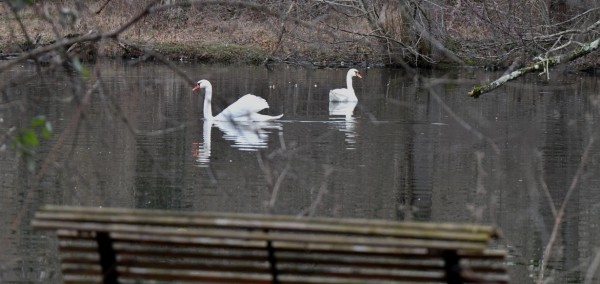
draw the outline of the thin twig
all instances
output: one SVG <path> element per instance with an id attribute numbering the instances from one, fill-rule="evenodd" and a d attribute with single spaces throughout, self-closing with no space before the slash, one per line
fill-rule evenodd
<path id="1" fill-rule="evenodd" d="M 112 1 L 110 0 L 106 0 L 104 4 L 95 12 L 93 13 L 96 14 L 100 14 L 105 7 Z"/>
<path id="2" fill-rule="evenodd" d="M 272 194 L 270 200 L 268 204 L 269 211 L 272 212 L 274 208 L 276 200 L 277 200 L 278 193 L 281 187 L 281 184 L 286 176 L 290 168 L 290 164 L 288 163 L 281 173 L 279 175 L 273 187 Z"/>
<path id="3" fill-rule="evenodd" d="M 303 210 L 297 215 L 300 216 L 314 216 L 317 208 L 322 202 L 325 195 L 328 192 L 327 187 L 327 182 L 328 178 L 334 171 L 333 167 L 332 167 L 328 165 L 324 165 L 324 178 L 320 185 L 319 190 L 315 199 L 311 204 L 310 206 Z"/>
<path id="4" fill-rule="evenodd" d="M 540 173 L 539 181 L 542 188 L 542 192 L 543 192 L 547 200 L 552 212 L 553 218 L 557 218 L 557 209 L 546 182 L 545 183 L 544 173 L 541 162 L 538 162 L 538 169 Z"/>
<path id="5" fill-rule="evenodd" d="M 597 250 L 595 256 L 588 269 L 586 272 L 585 277 L 584 284 L 592 284 L 592 282 L 594 278 L 594 276 L 600 267 L 600 248 L 597 248 Z"/>
<path id="6" fill-rule="evenodd" d="M 543 255 L 541 267 L 538 276 L 537 283 L 542 284 L 546 267 L 549 260 L 554 243 L 556 240 L 566 209 L 566 207 L 579 182 L 580 177 L 582 176 L 589 157 L 589 152 L 592 147 L 594 142 L 593 136 L 588 142 L 585 148 L 583 153 L 577 170 L 573 178 L 556 216 L 554 224 L 550 238 L 546 247 Z"/>

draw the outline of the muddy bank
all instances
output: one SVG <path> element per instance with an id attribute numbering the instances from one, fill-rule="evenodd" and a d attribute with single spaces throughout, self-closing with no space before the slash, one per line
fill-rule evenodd
<path id="1" fill-rule="evenodd" d="M 89 62 L 94 61 L 99 58 L 119 58 L 127 60 L 155 60 L 157 56 L 174 61 L 205 63 L 248 64 L 261 64 L 282 63 L 323 68 L 334 68 L 354 66 L 363 67 L 381 67 L 386 65 L 383 61 L 369 61 L 369 54 L 362 53 L 358 54 L 341 54 L 340 52 L 323 50 L 316 52 L 305 51 L 301 53 L 289 55 L 283 58 L 257 46 L 222 43 L 174 42 L 144 42 L 137 40 L 120 40 L 80 43 L 65 46 L 64 51 L 71 57 L 77 57 L 80 61 Z M 9 60 L 17 57 L 35 48 L 41 47 L 56 43 L 56 39 L 45 42 L 40 41 L 35 43 L 21 42 L 0 42 L 0 60 Z M 49 63 L 56 60 L 60 52 L 50 52 L 37 57 L 38 61 L 42 63 Z"/>

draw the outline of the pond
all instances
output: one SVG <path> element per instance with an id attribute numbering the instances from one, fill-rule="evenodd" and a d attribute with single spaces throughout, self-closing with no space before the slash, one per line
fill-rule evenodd
<path id="1" fill-rule="evenodd" d="M 476 99 L 465 96 L 471 87 L 502 75 L 475 69 L 413 73 L 391 69 L 361 69 L 363 79 L 354 78 L 358 104 L 329 104 L 328 90 L 345 86 L 345 69 L 319 69 L 291 66 L 230 66 L 175 63 L 178 68 L 194 80 L 209 79 L 213 87 L 212 109 L 215 114 L 246 92 L 265 97 L 271 107 L 264 113 L 272 115 L 285 114 L 280 120 L 267 123 L 239 124 L 202 121 L 203 90 L 192 92 L 192 85 L 161 63 L 130 64 L 118 61 L 103 61 L 89 67 L 93 78 L 85 79 L 70 76 L 61 68 L 37 71 L 35 65 L 23 64 L 1 74 L 0 129 L 3 137 L 0 155 L 1 186 L 0 211 L 0 283 L 56 283 L 62 280 L 53 234 L 31 230 L 30 221 L 37 208 L 46 204 L 256 213 L 490 224 L 498 226 L 504 234 L 499 246 L 510 250 L 509 264 L 512 283 L 531 283 L 540 269 L 544 248 L 550 239 L 556 212 L 567 197 L 567 203 L 545 276 L 553 283 L 583 283 L 589 267 L 600 248 L 600 149 L 598 141 L 600 105 L 599 78 L 556 72 L 551 74 L 551 83 L 533 74 Z M 41 140 L 32 157 L 22 159 L 10 145 L 17 127 L 26 127 L 35 115 L 44 115 L 52 123 L 53 136 Z"/>

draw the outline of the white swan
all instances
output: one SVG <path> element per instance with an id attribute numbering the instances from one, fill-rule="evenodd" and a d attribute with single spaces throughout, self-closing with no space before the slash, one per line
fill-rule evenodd
<path id="1" fill-rule="evenodd" d="M 268 104 L 263 98 L 250 94 L 245 95 L 226 108 L 216 116 L 212 116 L 211 102 L 212 98 L 212 86 L 209 81 L 204 79 L 199 81 L 191 91 L 195 91 L 199 89 L 205 89 L 205 96 L 203 109 L 204 113 L 204 120 L 223 121 L 267 121 L 281 118 L 283 114 L 276 116 L 272 116 L 260 114 L 258 112 L 270 106 Z"/>
<path id="2" fill-rule="evenodd" d="M 329 100 L 332 101 L 349 102 L 354 101 L 358 101 L 353 88 L 352 83 L 352 77 L 357 76 L 355 77 L 362 78 L 362 77 L 358 70 L 353 68 L 349 70 L 346 76 L 346 80 L 347 88 L 343 88 L 330 90 L 329 95 Z"/>

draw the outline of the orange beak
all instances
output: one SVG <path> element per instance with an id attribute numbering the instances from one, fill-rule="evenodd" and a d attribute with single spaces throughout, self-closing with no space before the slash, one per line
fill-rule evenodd
<path id="1" fill-rule="evenodd" d="M 196 91 L 196 90 L 200 89 L 200 85 L 198 84 L 197 84 L 193 87 L 192 91 Z"/>
<path id="2" fill-rule="evenodd" d="M 355 71 L 355 75 L 359 78 L 362 78 L 361 74 L 357 71 L 356 73 Z"/>

